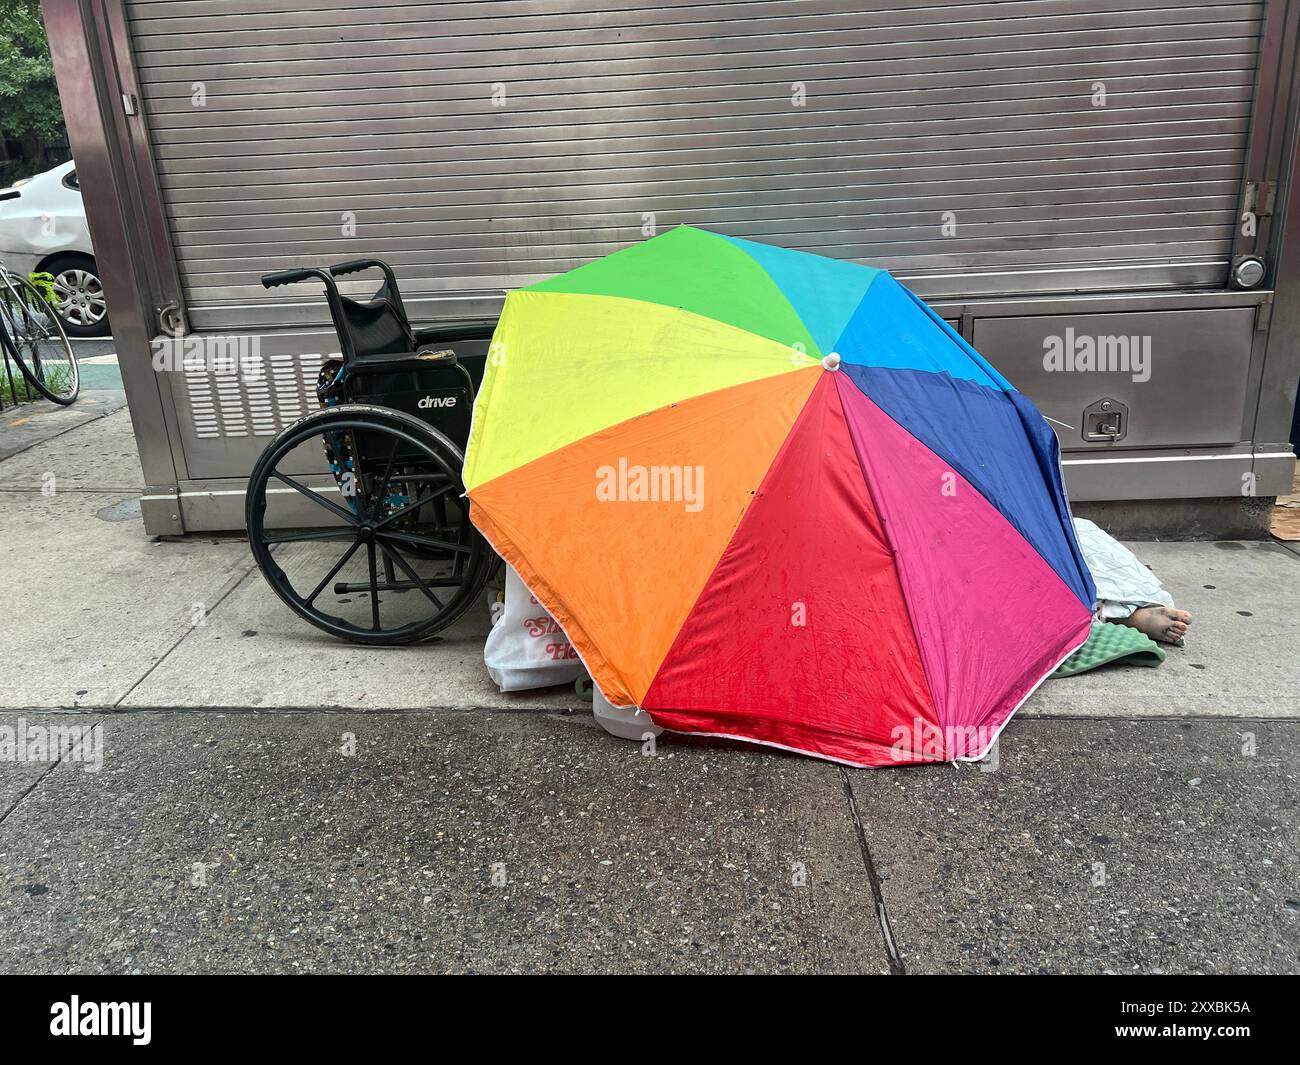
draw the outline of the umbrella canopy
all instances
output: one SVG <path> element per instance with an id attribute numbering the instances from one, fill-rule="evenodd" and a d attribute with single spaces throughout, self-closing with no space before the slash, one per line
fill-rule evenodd
<path id="1" fill-rule="evenodd" d="M 491 346 L 467 452 L 465 476 L 473 521 L 563 627 L 603 694 L 615 705 L 638 705 L 664 728 L 756 741 L 862 766 L 980 757 L 1030 691 L 1087 638 L 1095 591 L 1073 535 L 1054 434 L 1034 407 L 933 311 L 884 271 L 682 227 L 554 278 L 510 293 Z"/>

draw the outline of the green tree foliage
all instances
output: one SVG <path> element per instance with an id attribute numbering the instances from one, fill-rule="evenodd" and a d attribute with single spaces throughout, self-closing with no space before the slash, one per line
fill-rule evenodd
<path id="1" fill-rule="evenodd" d="M 0 139 L 20 144 L 27 159 L 26 169 L 39 170 L 42 166 L 40 152 L 44 145 L 59 139 L 64 135 L 64 125 L 44 26 L 38 0 L 0 0 Z"/>

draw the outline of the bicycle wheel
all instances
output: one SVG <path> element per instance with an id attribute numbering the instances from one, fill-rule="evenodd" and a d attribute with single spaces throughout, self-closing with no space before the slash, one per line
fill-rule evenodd
<path id="1" fill-rule="evenodd" d="M 75 400 L 79 391 L 79 373 L 76 358 L 57 316 L 38 290 L 27 279 L 15 274 L 6 274 L 0 281 L 0 335 L 22 374 L 38 392 L 57 404 L 68 405 Z"/>

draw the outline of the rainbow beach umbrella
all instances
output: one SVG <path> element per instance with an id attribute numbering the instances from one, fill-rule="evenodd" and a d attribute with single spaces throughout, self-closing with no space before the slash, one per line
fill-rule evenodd
<path id="1" fill-rule="evenodd" d="M 464 474 L 473 521 L 565 630 L 603 694 L 613 705 L 638 705 L 665 729 L 755 741 L 861 766 L 979 758 L 1029 693 L 1087 637 L 1095 591 L 1073 535 L 1054 434 L 1033 405 L 919 299 L 882 270 L 681 227 L 554 278 L 510 293 L 494 337 L 472 427 Z"/>

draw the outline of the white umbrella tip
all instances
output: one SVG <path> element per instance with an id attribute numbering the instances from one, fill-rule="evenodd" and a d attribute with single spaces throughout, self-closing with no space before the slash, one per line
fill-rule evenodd
<path id="1" fill-rule="evenodd" d="M 840 368 L 841 356 L 836 352 L 831 352 L 823 357 L 822 362 L 824 369 L 831 371 L 836 371 Z"/>

